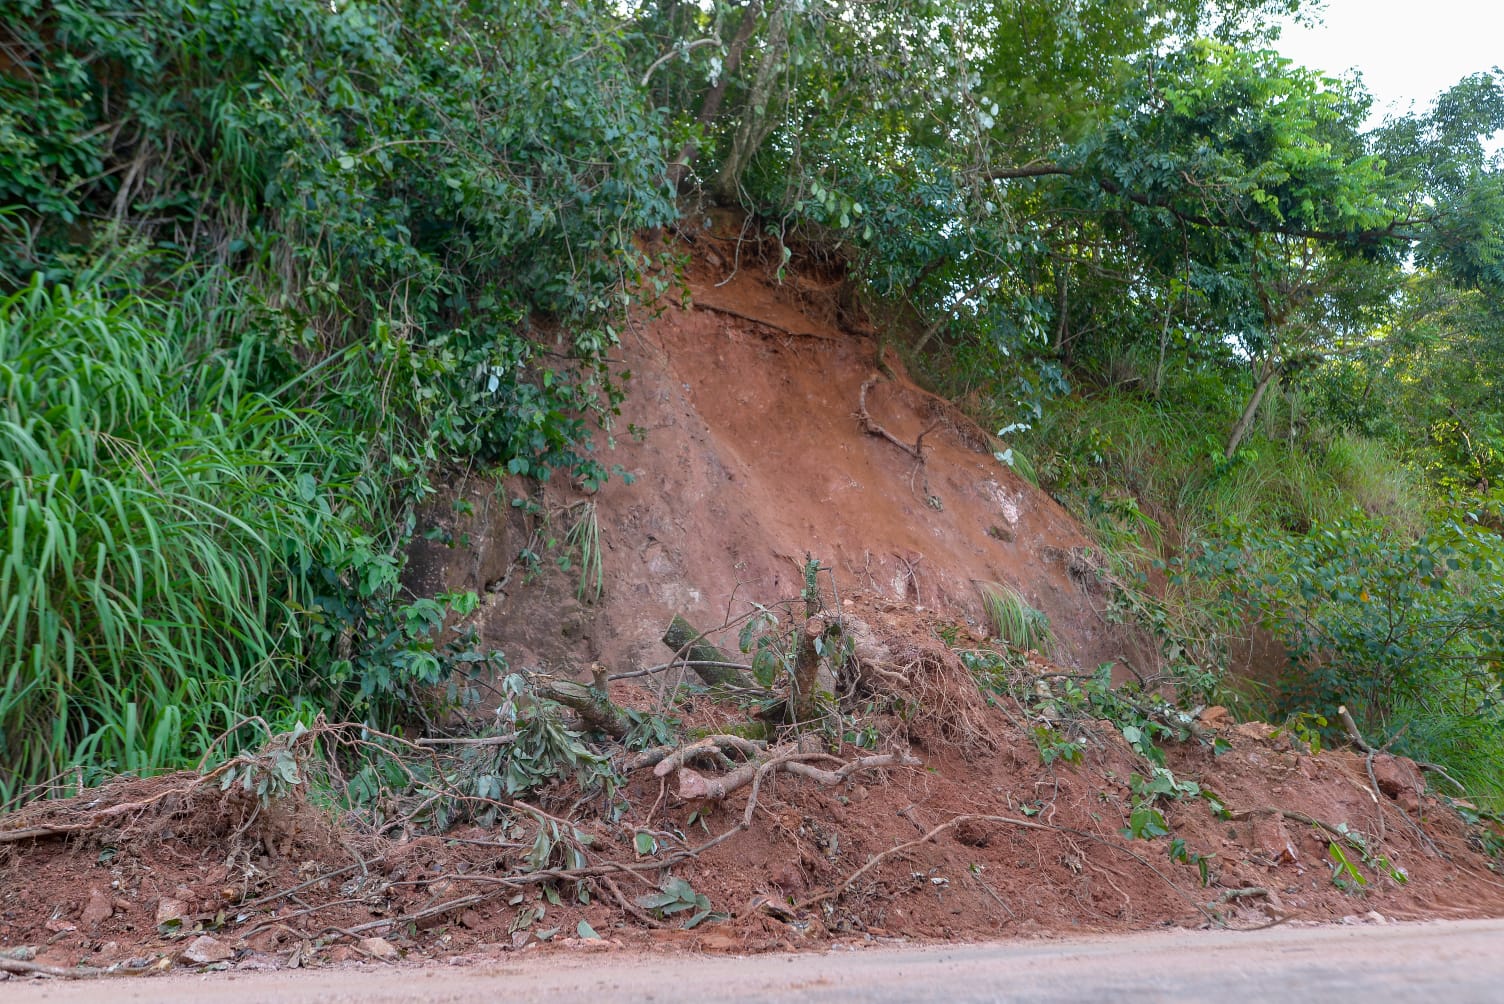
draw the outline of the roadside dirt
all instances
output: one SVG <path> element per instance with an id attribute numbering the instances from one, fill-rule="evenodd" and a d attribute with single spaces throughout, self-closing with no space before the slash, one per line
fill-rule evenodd
<path id="1" fill-rule="evenodd" d="M 418 999 L 456 1004 L 490 1004 L 499 998 L 541 1004 L 574 1004 L 584 998 L 602 1004 L 684 998 L 689 987 L 695 1000 L 713 1004 L 758 1000 L 892 1004 L 940 1000 L 961 1004 L 1013 1001 L 1111 1002 L 1235 1000 L 1284 1004 L 1292 999 L 1492 1003 L 1504 974 L 1504 955 L 1497 950 L 1504 928 L 1499 921 L 1282 928 L 1254 933 L 1171 931 L 1124 936 L 1036 940 L 972 946 L 897 947 L 843 942 L 826 952 L 748 957 L 664 957 L 662 952 L 533 950 L 503 959 L 472 954 L 451 956 L 438 966 L 358 964 L 305 973 L 237 973 L 221 979 L 182 975 L 162 979 L 117 981 L 108 987 L 112 1000 L 204 1004 L 317 1002 L 321 1004 L 387 1004 Z M 16 991 L 16 999 L 64 1002 L 98 999 L 99 985 L 49 983 Z"/>
<path id="2" fill-rule="evenodd" d="M 82 966 L 257 969 L 610 948 L 744 953 L 895 941 L 967 941 L 1185 926 L 1251 928 L 1281 923 L 1504 916 L 1504 881 L 1458 813 L 1430 794 L 1411 762 L 1338 750 L 1312 755 L 1290 737 L 1207 708 L 1163 765 L 1185 787 L 1156 801 L 1169 835 L 1122 835 L 1153 767 L 1113 724 L 1051 710 L 1055 700 L 1100 663 L 1130 660 L 1152 672 L 1155 655 L 1129 628 L 1110 622 L 1085 535 L 1058 505 L 995 461 L 987 434 L 902 376 L 880 371 L 873 335 L 842 301 L 839 279 L 813 267 L 783 285 L 724 221 L 686 246 L 692 307 L 667 305 L 625 334 L 622 364 L 634 372 L 611 461 L 636 474 L 589 495 L 564 485 L 513 506 L 523 487 L 462 479 L 424 517 L 444 532 L 414 553 L 414 587 L 478 590 L 487 596 L 474 625 L 518 667 L 568 676 L 592 663 L 623 674 L 670 661 L 660 634 L 676 612 L 708 630 L 799 595 L 807 552 L 830 569 L 821 598 L 830 619 L 866 624 L 873 636 L 872 673 L 838 685 L 848 717 L 811 748 L 775 733 L 772 748 L 827 768 L 881 752 L 914 757 L 919 764 L 858 771 L 836 782 L 775 771 L 721 800 L 679 797 L 684 776 L 632 770 L 616 797 L 584 796 L 570 782 L 556 785 L 531 806 L 500 806 L 497 823 L 424 834 L 398 813 L 376 828 L 310 803 L 301 786 L 265 806 L 220 775 L 130 779 L 0 817 L 0 975 Z M 1052 658 L 1015 652 L 1007 686 L 989 694 L 952 648 L 989 644 L 976 582 L 1010 583 L 1049 618 L 1059 644 Z M 626 708 L 672 712 L 692 735 L 713 734 L 748 720 L 744 704 L 700 695 L 670 702 L 683 669 L 612 682 L 609 696 Z M 592 505 L 602 546 L 601 596 L 578 592 L 579 572 L 526 562 L 584 509 Z M 636 901 L 671 877 L 686 881 L 717 914 L 685 930 L 686 912 L 654 917 Z M 528 865 L 529 849 L 564 816 L 583 836 L 584 865 L 560 858 Z M 348 738 L 328 727 L 283 748 L 305 774 Z M 1076 761 L 1043 762 L 1039 744 L 1071 743 Z M 624 771 L 632 754 L 606 742 L 599 747 Z M 863 388 L 868 416 L 898 443 L 863 428 Z M 735 629 L 716 639 L 735 652 Z"/>

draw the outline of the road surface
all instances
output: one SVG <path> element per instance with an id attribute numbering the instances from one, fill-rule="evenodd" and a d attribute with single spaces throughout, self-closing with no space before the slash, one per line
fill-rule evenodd
<path id="1" fill-rule="evenodd" d="M 878 1004 L 924 1000 L 956 1004 L 998 1001 L 1206 1001 L 1239 1004 L 1261 1001 L 1363 1004 L 1386 1001 L 1504 1002 L 1504 920 L 1305 928 L 1280 927 L 1253 933 L 1176 931 L 1123 937 L 1017 942 L 948 947 L 848 949 L 816 954 L 750 956 L 649 955 L 627 952 L 527 952 L 498 961 L 461 965 L 367 965 L 329 970 L 234 972 L 81 982 L 8 981 L 0 985 L 0 1000 L 10 1003 L 87 1001 L 213 1004 L 392 1004 L 416 1000 L 441 1004 L 612 1004 L 627 1001 L 692 1002 L 696 1004 L 766 1000 L 801 1002 L 863 1001 Z"/>

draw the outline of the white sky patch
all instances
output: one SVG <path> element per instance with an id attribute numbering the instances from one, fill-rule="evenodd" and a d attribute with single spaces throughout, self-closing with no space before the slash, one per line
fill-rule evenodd
<path id="1" fill-rule="evenodd" d="M 1504 0 L 1327 0 L 1323 24 L 1308 28 L 1287 27 L 1277 46 L 1281 53 L 1298 64 L 1336 76 L 1357 68 L 1375 101 L 1370 125 L 1377 125 L 1386 115 L 1424 109 L 1441 92 L 1465 76 L 1504 65 Z"/>

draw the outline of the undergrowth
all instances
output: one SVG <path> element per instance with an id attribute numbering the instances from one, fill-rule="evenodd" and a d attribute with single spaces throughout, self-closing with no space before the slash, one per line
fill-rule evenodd
<path id="1" fill-rule="evenodd" d="M 416 506 L 450 463 L 544 479 L 559 470 L 591 489 L 611 473 L 595 451 L 597 431 L 608 444 L 623 380 L 608 361 L 637 290 L 656 295 L 633 235 L 675 214 L 664 176 L 661 112 L 647 105 L 609 12 L 522 0 L 499 9 L 381 2 L 333 7 L 303 0 L 197 7 L 161 0 L 72 6 L 13 0 L 0 83 L 0 329 L 4 419 L 0 447 L 8 521 L 0 583 L 0 799 L 64 770 L 151 772 L 194 763 L 218 733 L 231 732 L 227 754 L 248 740 L 235 724 L 259 716 L 280 730 L 323 714 L 397 732 L 427 725 L 504 667 L 463 628 L 475 596 L 411 597 L 400 582 Z M 600 589 L 599 546 L 589 511 L 574 521 L 567 546 L 581 558 L 581 592 Z"/>

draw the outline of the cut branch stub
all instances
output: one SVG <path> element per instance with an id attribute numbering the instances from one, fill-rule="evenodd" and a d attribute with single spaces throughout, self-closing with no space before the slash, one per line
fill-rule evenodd
<path id="1" fill-rule="evenodd" d="M 632 724 L 620 707 L 614 704 L 604 691 L 572 681 L 559 680 L 540 676 L 536 681 L 537 692 L 542 696 L 555 701 L 577 712 L 590 728 L 603 732 L 617 739 L 623 738 L 632 728 Z"/>
<path id="2" fill-rule="evenodd" d="M 699 631 L 680 615 L 676 615 L 662 638 L 665 645 L 676 653 L 676 657 L 688 660 L 690 667 L 706 685 L 749 688 L 752 684 L 743 673 L 731 665 L 732 661 L 727 654 L 706 639 L 704 632 Z"/>

